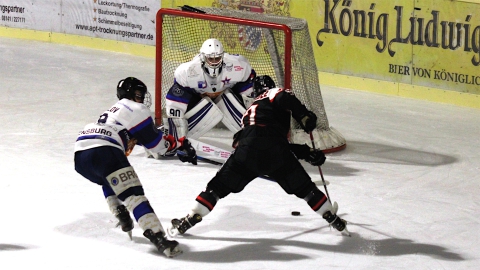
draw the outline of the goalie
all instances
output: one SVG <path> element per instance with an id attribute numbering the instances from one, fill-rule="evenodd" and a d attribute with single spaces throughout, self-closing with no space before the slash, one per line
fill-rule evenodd
<path id="1" fill-rule="evenodd" d="M 166 96 L 166 113 L 168 121 L 168 132 L 178 140 L 184 137 L 198 139 L 221 121 L 233 134 L 241 129 L 241 119 L 246 107 L 243 96 L 248 98 L 253 90 L 253 81 L 256 75 L 247 59 L 240 55 L 234 55 L 226 53 L 221 42 L 216 39 L 207 39 L 200 48 L 199 54 L 190 61 L 182 64 L 175 69 L 173 86 L 169 90 Z M 170 152 L 166 154 L 174 156 L 175 152 Z"/>

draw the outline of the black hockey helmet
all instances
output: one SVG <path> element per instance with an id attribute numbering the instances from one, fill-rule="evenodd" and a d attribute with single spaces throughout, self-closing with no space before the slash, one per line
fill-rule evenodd
<path id="1" fill-rule="evenodd" d="M 124 79 L 123 79 L 118 82 L 117 89 L 117 96 L 119 100 L 126 98 L 131 100 L 135 100 L 135 98 L 141 99 L 142 104 L 144 100 L 147 93 L 147 87 L 143 82 L 136 78 L 132 77 L 128 77 Z M 139 90 L 141 96 L 135 96 L 135 91 Z"/>
<path id="2" fill-rule="evenodd" d="M 263 75 L 261 76 L 257 76 L 254 80 L 254 84 L 253 95 L 254 97 L 258 97 L 260 95 L 264 92 L 268 90 L 276 87 L 275 83 L 271 77 L 267 75 Z"/>

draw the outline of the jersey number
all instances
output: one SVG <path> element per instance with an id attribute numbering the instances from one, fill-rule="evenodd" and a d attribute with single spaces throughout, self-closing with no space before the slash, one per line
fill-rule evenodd
<path id="1" fill-rule="evenodd" d="M 250 124 L 248 125 L 255 125 L 256 108 L 258 107 L 258 104 L 252 104 L 247 110 L 244 115 L 244 123 L 246 122 Z M 246 126 L 245 123 L 244 126 Z"/>
<path id="2" fill-rule="evenodd" d="M 169 115 L 172 116 L 176 117 L 180 117 L 180 110 L 176 109 L 170 109 L 169 111 Z"/>
<path id="3" fill-rule="evenodd" d="M 108 113 L 105 113 L 101 115 L 97 121 L 97 123 L 100 123 L 105 124 L 107 120 L 108 116 Z"/>

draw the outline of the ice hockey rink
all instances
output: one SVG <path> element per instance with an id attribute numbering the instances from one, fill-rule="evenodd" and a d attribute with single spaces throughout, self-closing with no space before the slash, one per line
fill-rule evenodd
<path id="1" fill-rule="evenodd" d="M 322 86 L 322 93 L 330 125 L 339 131 L 347 140 L 346 150 L 327 155 L 327 162 L 322 168 L 331 199 L 339 203 L 339 215 L 349 222 L 348 228 L 352 236 L 346 237 L 335 231 L 302 200 L 287 194 L 275 183 L 257 178 L 242 193 L 232 194 L 218 202 L 214 210 L 186 234 L 177 238 L 184 253 L 173 259 L 159 254 L 137 225 L 133 232 L 133 241 L 115 225 L 117 220 L 110 214 L 101 189 L 76 173 L 73 164 L 73 147 L 77 132 L 116 102 L 116 83 L 129 75 L 144 80 L 152 93 L 154 89 L 154 59 L 96 50 L 34 41 L 0 38 L 0 120 L 3 127 L 0 133 L 0 259 L 1 269 L 320 269 L 478 269 L 480 265 L 480 175 L 480 110 L 451 105 Z M 165 228 L 170 219 L 186 215 L 195 199 L 220 167 L 199 162 L 198 166 L 182 163 L 176 159 L 158 160 L 146 158 L 142 148 L 136 147 L 130 159 L 144 186 L 146 194 Z M 228 137 L 211 132 L 202 138 L 205 142 L 228 149 Z M 320 179 L 317 167 L 304 164 L 313 179 Z M 292 216 L 291 211 L 301 211 L 301 216 Z"/>

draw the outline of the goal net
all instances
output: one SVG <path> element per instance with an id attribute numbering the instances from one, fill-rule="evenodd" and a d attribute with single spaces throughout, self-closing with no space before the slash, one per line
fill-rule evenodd
<path id="1" fill-rule="evenodd" d="M 307 21 L 303 19 L 236 10 L 205 7 L 197 7 L 199 12 L 185 11 L 181 9 L 160 9 L 157 14 L 156 22 L 157 28 L 156 39 L 155 118 L 156 124 L 160 125 L 163 121 L 166 94 L 173 83 L 175 69 L 182 63 L 189 61 L 198 53 L 202 44 L 206 39 L 215 38 L 221 41 L 227 53 L 244 55 L 249 61 L 257 75 L 270 75 L 278 87 L 293 89 L 294 94 L 312 111 L 318 116 L 317 128 L 312 132 L 315 146 L 325 152 L 334 152 L 342 149 L 347 145 L 344 137 L 335 129 L 329 125 L 322 98 L 314 56 Z M 306 143 L 312 147 L 310 135 L 305 133 L 296 122 L 292 119 L 290 137 L 291 142 L 302 144 Z"/>

